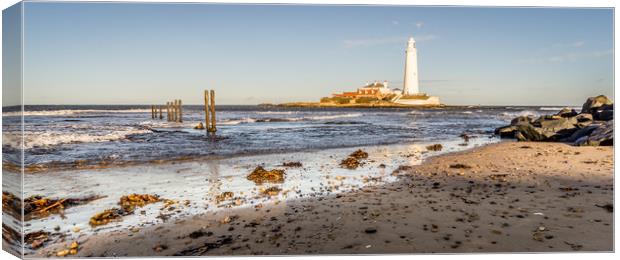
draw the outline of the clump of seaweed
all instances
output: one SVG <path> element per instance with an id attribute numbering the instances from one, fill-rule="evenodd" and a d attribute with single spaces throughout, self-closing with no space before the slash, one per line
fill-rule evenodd
<path id="1" fill-rule="evenodd" d="M 302 163 L 300 162 L 285 162 L 281 165 L 284 167 L 286 167 L 297 168 L 302 167 Z"/>
<path id="2" fill-rule="evenodd" d="M 228 200 L 233 198 L 234 194 L 235 193 L 227 191 L 215 196 L 215 202 L 219 204 L 220 202 Z"/>
<path id="3" fill-rule="evenodd" d="M 444 147 L 440 144 L 435 144 L 427 146 L 426 145 L 426 149 L 430 151 L 441 151 L 443 148 Z"/>
<path id="4" fill-rule="evenodd" d="M 14 217 L 14 218 L 21 219 L 21 207 L 22 209 L 21 199 L 13 194 L 8 192 L 3 191 L 2 194 L 2 209 L 3 213 L 6 213 Z"/>
<path id="5" fill-rule="evenodd" d="M 347 169 L 355 169 L 361 165 L 361 164 L 360 160 L 368 158 L 368 153 L 360 149 L 359 149 L 349 155 L 350 156 L 340 162 L 340 166 Z"/>
<path id="6" fill-rule="evenodd" d="M 262 190 L 261 193 L 267 196 L 275 196 L 279 194 L 279 193 L 283 190 L 279 188 L 274 186 L 275 187 L 272 187 Z"/>
<path id="7" fill-rule="evenodd" d="M 356 169 L 360 164 L 359 160 L 353 157 L 347 157 L 347 158 L 341 161 L 340 166 L 344 168 L 351 169 Z"/>
<path id="8" fill-rule="evenodd" d="M 120 220 L 122 216 L 127 214 L 127 212 L 122 210 L 123 209 L 115 208 L 111 208 L 113 209 L 108 209 L 91 217 L 89 223 L 92 226 L 98 226 L 107 224 L 114 221 L 118 221 Z"/>
<path id="9" fill-rule="evenodd" d="M 90 196 L 79 198 L 50 198 L 37 195 L 25 199 L 23 206 L 25 221 L 33 219 L 46 217 L 52 214 L 62 214 L 65 208 L 84 204 L 97 199 L 102 198 L 102 196 Z M 7 213 L 15 217 L 21 216 L 21 202 L 19 198 L 8 192 L 3 192 L 3 209 L 5 209 Z"/>
<path id="10" fill-rule="evenodd" d="M 455 164 L 453 164 L 449 166 L 450 168 L 459 169 L 468 169 L 472 167 L 470 166 L 465 164 L 459 163 Z"/>
<path id="11" fill-rule="evenodd" d="M 45 242 L 49 240 L 49 232 L 47 232 L 40 230 L 42 231 L 37 231 L 29 233 L 24 236 L 24 243 L 29 244 L 32 249 L 36 249 L 42 246 Z"/>
<path id="12" fill-rule="evenodd" d="M 156 195 L 146 194 L 129 194 L 131 195 L 122 196 L 119 201 L 120 208 L 114 208 L 108 209 L 91 217 L 89 223 L 91 226 L 95 226 L 104 225 L 114 221 L 118 221 L 124 216 L 128 215 L 133 214 L 136 208 L 145 206 L 145 205 L 162 201 L 163 200 Z"/>
<path id="13" fill-rule="evenodd" d="M 368 158 L 368 153 L 360 149 L 357 150 L 351 154 L 349 156 L 359 160 Z"/>
<path id="14" fill-rule="evenodd" d="M 280 169 L 265 170 L 262 166 L 257 166 L 247 177 L 247 179 L 253 181 L 257 184 L 261 184 L 265 182 L 277 183 L 281 183 L 284 182 L 284 177 L 285 171 Z"/>
<path id="15" fill-rule="evenodd" d="M 148 204 L 158 202 L 160 201 L 160 199 L 157 195 L 143 194 L 129 194 L 131 195 L 122 196 L 119 203 L 123 210 L 130 213 L 134 211 L 136 207 L 142 207 Z"/>

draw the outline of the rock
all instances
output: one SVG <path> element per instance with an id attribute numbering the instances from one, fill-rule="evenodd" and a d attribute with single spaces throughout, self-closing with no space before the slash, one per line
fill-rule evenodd
<path id="1" fill-rule="evenodd" d="M 507 126 L 496 128 L 494 133 L 502 138 L 515 138 L 515 134 L 517 129 L 517 127 L 512 125 L 508 125 L 510 126 Z"/>
<path id="2" fill-rule="evenodd" d="M 591 135 L 581 137 L 574 142 L 575 145 L 582 146 L 613 146 L 613 124 L 614 120 L 610 120 L 600 125 L 589 134 Z"/>
<path id="3" fill-rule="evenodd" d="M 591 97 L 586 100 L 582 107 L 581 113 L 588 113 L 593 114 L 593 112 L 602 107 L 605 105 L 613 105 L 613 102 L 604 95 L 600 95 L 596 97 Z"/>
<path id="4" fill-rule="evenodd" d="M 365 229 L 365 233 L 370 234 L 376 233 L 377 231 L 377 229 L 372 227 L 367 228 Z"/>
<path id="5" fill-rule="evenodd" d="M 545 131 L 542 128 L 538 127 L 534 127 L 534 126 L 530 124 L 531 125 L 520 125 L 516 127 L 517 134 L 516 132 L 515 134 L 515 138 L 519 139 L 519 141 L 545 141 L 549 139 L 554 134 L 553 132 Z M 518 132 L 518 137 L 517 135 Z"/>
<path id="6" fill-rule="evenodd" d="M 569 137 L 560 141 L 573 142 L 585 136 L 586 137 L 591 134 L 594 130 L 600 126 L 601 125 L 596 124 L 594 125 L 589 125 L 576 131 Z"/>
<path id="7" fill-rule="evenodd" d="M 526 116 L 520 116 L 513 119 L 512 119 L 510 124 L 511 126 L 515 126 L 523 124 L 531 124 L 533 119 L 534 118 L 530 115 Z"/>
<path id="8" fill-rule="evenodd" d="M 514 118 L 508 126 L 500 127 L 495 129 L 495 134 L 503 138 L 515 138 L 520 141 L 552 141 L 573 142 L 574 145 L 613 145 L 613 102 L 606 97 L 604 95 L 589 98 L 583 106 L 582 113 L 578 114 L 575 110 L 568 108 L 563 109 L 555 115 L 545 115 L 540 117 L 535 120 L 529 116 L 522 116 Z"/>
<path id="9" fill-rule="evenodd" d="M 193 128 L 196 129 L 201 130 L 205 129 L 205 128 L 202 122 L 200 122 Z"/>
<path id="10" fill-rule="evenodd" d="M 593 121 L 593 116 L 590 114 L 584 113 L 576 116 L 575 115 L 575 119 L 577 122 L 576 126 L 579 128 L 583 128 L 589 126 Z"/>
<path id="11" fill-rule="evenodd" d="M 603 110 L 599 110 L 594 112 L 593 116 L 595 120 L 606 121 L 612 120 L 613 118 L 613 108 L 611 109 Z"/>
<path id="12" fill-rule="evenodd" d="M 556 114 L 557 116 L 564 117 L 573 117 L 577 115 L 578 113 L 573 109 L 567 107 L 565 108 L 564 108 Z"/>

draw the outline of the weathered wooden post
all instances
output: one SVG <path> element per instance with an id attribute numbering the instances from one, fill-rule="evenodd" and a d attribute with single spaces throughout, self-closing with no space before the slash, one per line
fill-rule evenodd
<path id="1" fill-rule="evenodd" d="M 154 105 L 151 105 L 151 111 L 152 119 L 155 119 L 154 109 Z"/>
<path id="2" fill-rule="evenodd" d="M 215 92 L 214 90 L 210 90 L 211 112 L 211 128 L 210 132 L 214 133 L 218 130 L 216 128 L 216 124 L 215 105 Z"/>
<path id="3" fill-rule="evenodd" d="M 162 111 L 163 109 L 161 105 L 157 106 L 159 107 L 159 119 L 162 120 L 163 118 L 163 111 Z"/>
<path id="4" fill-rule="evenodd" d="M 209 94 L 208 90 L 205 90 L 204 93 L 204 104 L 205 122 L 205 128 L 208 132 L 210 128 L 210 124 L 209 113 L 210 113 L 209 108 Z"/>
<path id="5" fill-rule="evenodd" d="M 178 118 L 178 122 L 183 122 L 182 115 L 182 100 L 179 99 L 178 102 L 178 114 L 179 114 Z"/>
<path id="6" fill-rule="evenodd" d="M 175 113 L 177 113 L 176 108 L 176 101 L 172 101 L 171 103 L 172 115 L 172 120 L 170 121 L 175 122 L 176 122 L 177 119 L 176 118 L 177 114 Z"/>
<path id="7" fill-rule="evenodd" d="M 171 102 L 167 102 L 168 112 L 168 121 L 172 121 L 172 111 Z"/>

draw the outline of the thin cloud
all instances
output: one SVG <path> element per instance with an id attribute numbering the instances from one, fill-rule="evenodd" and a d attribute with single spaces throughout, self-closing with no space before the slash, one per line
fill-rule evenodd
<path id="1" fill-rule="evenodd" d="M 555 63 L 574 62 L 585 59 L 590 59 L 611 56 L 609 55 L 613 55 L 613 49 L 600 51 L 580 52 L 576 52 L 566 53 L 561 55 L 557 55 L 544 57 L 535 57 L 527 59 L 521 60 L 519 62 L 526 63 L 534 64 L 543 63 Z"/>
<path id="2" fill-rule="evenodd" d="M 393 44 L 404 44 L 408 37 L 403 37 L 399 36 L 397 37 L 390 37 L 367 39 L 345 40 L 344 39 L 343 43 L 346 48 L 367 47 L 380 45 Z M 421 42 L 434 40 L 439 37 L 433 34 L 426 35 L 414 36 L 417 42 Z"/>
<path id="3" fill-rule="evenodd" d="M 553 47 L 556 48 L 565 48 L 570 47 L 575 48 L 579 48 L 585 45 L 585 42 L 583 41 L 574 41 L 576 42 L 564 43 L 559 43 L 553 44 Z"/>
<path id="4" fill-rule="evenodd" d="M 422 22 L 416 22 L 415 24 L 416 28 L 420 29 L 425 24 Z"/>
<path id="5" fill-rule="evenodd" d="M 398 25 L 401 23 L 399 21 L 395 20 L 394 20 L 390 22 L 394 25 Z"/>

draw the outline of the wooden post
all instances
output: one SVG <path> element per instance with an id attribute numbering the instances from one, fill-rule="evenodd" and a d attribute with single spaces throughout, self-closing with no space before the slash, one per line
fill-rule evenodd
<path id="1" fill-rule="evenodd" d="M 178 114 L 179 114 L 178 118 L 178 122 L 183 122 L 182 115 L 182 100 L 179 99 L 178 102 Z"/>
<path id="2" fill-rule="evenodd" d="M 211 132 L 215 133 L 217 131 L 216 127 L 216 123 L 215 106 L 215 92 L 214 90 L 210 90 L 211 112 Z"/>
<path id="3" fill-rule="evenodd" d="M 167 121 L 170 121 L 170 111 L 169 102 L 166 102 L 166 115 Z"/>
<path id="4" fill-rule="evenodd" d="M 155 119 L 154 108 L 153 104 L 152 106 L 151 104 L 151 109 L 152 119 Z"/>
<path id="5" fill-rule="evenodd" d="M 172 114 L 171 112 L 172 117 L 171 121 L 174 122 L 176 122 L 176 102 L 172 101 L 171 102 L 171 106 Z"/>
<path id="6" fill-rule="evenodd" d="M 205 90 L 204 93 L 204 104 L 205 122 L 205 128 L 208 132 L 210 128 L 209 111 L 209 94 L 208 90 Z"/>
<path id="7" fill-rule="evenodd" d="M 163 118 L 163 111 L 162 111 L 163 109 L 161 105 L 157 106 L 159 107 L 159 119 L 162 120 Z"/>

